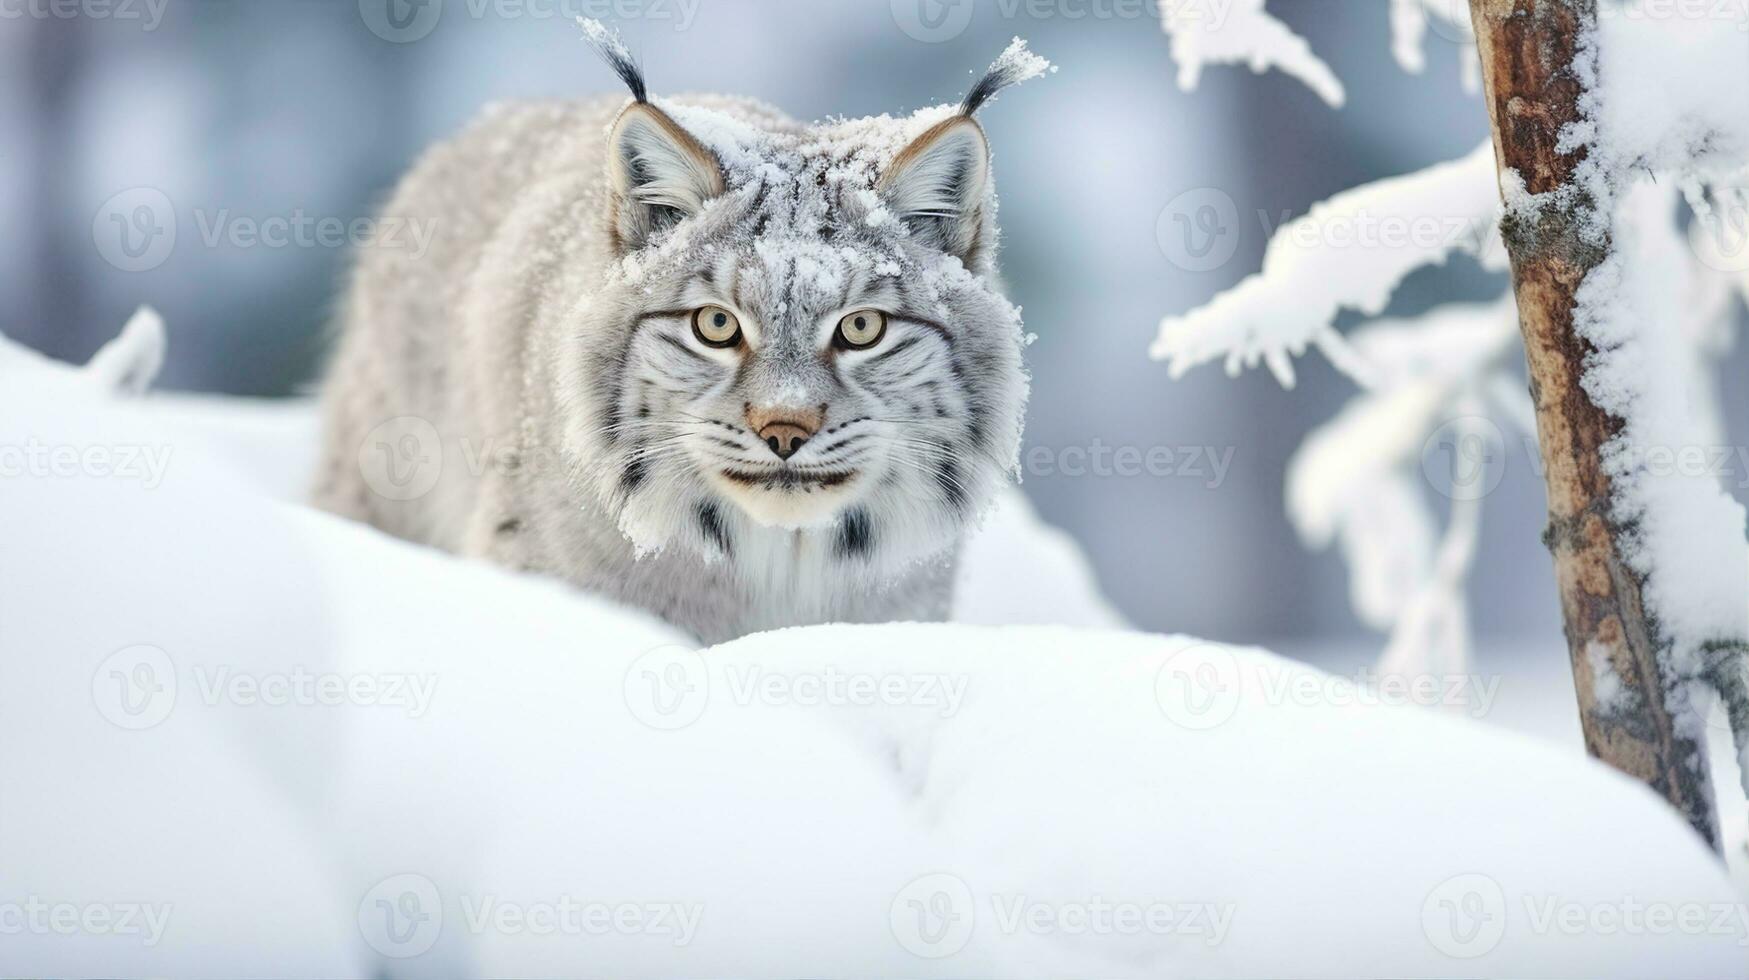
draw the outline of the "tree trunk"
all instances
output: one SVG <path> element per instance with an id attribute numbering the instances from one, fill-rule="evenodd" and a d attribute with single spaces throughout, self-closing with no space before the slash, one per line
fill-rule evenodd
<path id="1" fill-rule="evenodd" d="M 1578 286 L 1608 256 L 1609 244 L 1583 241 L 1578 228 L 1597 206 L 1575 187 L 1564 205 L 1550 202 L 1532 213 L 1507 214 L 1501 229 L 1510 256 L 1547 485 L 1549 523 L 1543 539 L 1552 553 L 1586 745 L 1591 755 L 1644 782 L 1675 806 L 1701 835 L 1717 848 L 1716 817 L 1703 746 L 1677 730 L 1672 692 L 1680 690 L 1666 674 L 1659 653 L 1666 644 L 1645 612 L 1640 579 L 1623 559 L 1618 527 L 1611 519 L 1611 482 L 1601 464 L 1601 450 L 1622 424 L 1592 402 L 1580 384 L 1591 345 L 1576 333 L 1573 320 Z M 1581 120 L 1582 81 L 1572 70 L 1583 37 L 1596 27 L 1596 0 L 1471 0 L 1498 165 L 1516 171 L 1531 195 L 1567 187 L 1587 154 L 1583 147 L 1565 155 L 1557 150 L 1563 126 Z M 1595 683 L 1598 661 L 1605 661 L 1630 694 L 1600 705 Z"/>

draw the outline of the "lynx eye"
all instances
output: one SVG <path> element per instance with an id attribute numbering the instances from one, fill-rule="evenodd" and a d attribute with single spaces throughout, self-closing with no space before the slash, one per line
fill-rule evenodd
<path id="1" fill-rule="evenodd" d="M 834 339 L 835 345 L 843 349 L 860 350 L 872 347 L 882 340 L 886 331 L 887 317 L 883 312 L 871 309 L 861 309 L 844 316 L 840 321 Z"/>
<path id="2" fill-rule="evenodd" d="M 741 338 L 741 326 L 735 314 L 721 306 L 707 305 L 695 311 L 692 318 L 694 334 L 700 342 L 712 348 L 728 348 L 736 346 Z"/>

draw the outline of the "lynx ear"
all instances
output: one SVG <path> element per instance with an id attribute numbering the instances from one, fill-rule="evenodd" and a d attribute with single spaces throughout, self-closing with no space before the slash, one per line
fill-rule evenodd
<path id="1" fill-rule="evenodd" d="M 981 127 L 970 116 L 959 115 L 932 127 L 899 153 L 879 181 L 878 189 L 889 207 L 921 242 L 958 257 L 969 265 L 980 247 L 984 222 L 983 205 L 989 173 L 989 149 Z"/>
<path id="2" fill-rule="evenodd" d="M 628 106 L 610 129 L 608 166 L 613 192 L 613 224 L 621 253 L 647 246 L 655 235 L 703 209 L 705 202 L 724 193 L 724 180 L 715 156 L 661 110 L 641 100 Z"/>

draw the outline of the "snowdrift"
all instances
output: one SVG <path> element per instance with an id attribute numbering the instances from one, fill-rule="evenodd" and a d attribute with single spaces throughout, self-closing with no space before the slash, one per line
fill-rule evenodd
<path id="1" fill-rule="evenodd" d="M 970 552 L 958 624 L 807 628 L 757 635 L 700 652 L 658 621 L 571 590 L 398 542 L 296 504 L 315 429 L 306 406 L 111 394 L 137 385 L 157 332 L 143 323 L 85 372 L 0 347 L 0 965 L 0 974 L 251 976 L 1047 976 L 1730 976 L 1744 973 L 1749 921 L 1720 864 L 1664 805 L 1635 783 L 1540 744 L 1421 708 L 1379 706 L 1342 681 L 1260 651 L 1126 631 L 1097 593 L 1082 556 L 1011 497 Z"/>

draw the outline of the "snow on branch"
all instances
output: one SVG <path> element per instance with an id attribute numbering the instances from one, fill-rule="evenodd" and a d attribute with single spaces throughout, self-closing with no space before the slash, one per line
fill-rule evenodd
<path id="1" fill-rule="evenodd" d="M 1184 92 L 1196 89 L 1205 65 L 1244 63 L 1259 74 L 1275 68 L 1303 83 L 1335 109 L 1345 105 L 1345 86 L 1326 62 L 1313 53 L 1308 42 L 1264 9 L 1264 0 L 1228 0 L 1226 5 L 1188 0 L 1166 0 L 1161 5 L 1162 25 L 1171 40 L 1171 54 L 1179 65 L 1178 84 Z M 1427 66 L 1423 41 L 1430 23 L 1454 42 L 1467 43 L 1473 36 L 1470 28 L 1468 0 L 1391 0 L 1390 13 L 1393 55 L 1404 71 L 1418 75 Z M 1474 58 L 1462 57 L 1464 91 L 1478 92 L 1481 72 Z"/>
<path id="2" fill-rule="evenodd" d="M 1171 39 L 1171 54 L 1179 64 L 1178 83 L 1183 91 L 1195 90 L 1205 65 L 1245 63 L 1257 74 L 1276 68 L 1308 86 L 1334 108 L 1345 104 L 1345 88 L 1330 67 L 1312 51 L 1307 41 L 1264 10 L 1264 0 L 1233 0 L 1223 12 L 1218 5 L 1168 1 L 1161 4 L 1163 28 Z"/>
<path id="3" fill-rule="evenodd" d="M 1264 362 L 1284 387 L 1295 383 L 1291 358 L 1316 345 L 1336 366 L 1365 386 L 1374 383 L 1373 371 L 1348 348 L 1332 324 L 1344 308 L 1372 316 L 1382 312 L 1401 280 L 1420 267 L 1441 264 L 1455 252 L 1477 255 L 1491 268 L 1504 268 L 1504 255 L 1495 232 L 1500 211 L 1492 144 L 1486 142 L 1464 158 L 1409 175 L 1375 182 L 1337 195 L 1275 231 L 1268 246 L 1262 270 L 1189 314 L 1164 318 L 1150 354 L 1169 363 L 1174 378 L 1207 361 L 1223 358 L 1229 375 Z"/>
<path id="4" fill-rule="evenodd" d="M 1393 56 L 1404 71 L 1411 74 L 1421 74 L 1426 68 L 1424 41 L 1430 23 L 1440 33 L 1453 41 L 1468 45 L 1474 42 L 1468 0 L 1391 0 L 1390 13 Z M 1480 87 L 1480 65 L 1467 49 L 1459 58 L 1463 88 L 1468 93 L 1477 93 Z"/>
<path id="5" fill-rule="evenodd" d="M 1427 0 L 1391 0 L 1390 17 L 1392 32 L 1392 52 L 1400 67 L 1408 73 L 1418 74 L 1425 70 L 1426 58 L 1423 43 L 1428 24 Z"/>
<path id="6" fill-rule="evenodd" d="M 1468 612 L 1464 591 L 1479 529 L 1480 501 L 1490 487 L 1486 471 L 1470 470 L 1467 481 L 1439 487 L 1452 499 L 1451 516 L 1443 538 L 1438 538 L 1424 483 L 1424 458 L 1445 443 L 1464 465 L 1501 466 L 1504 441 L 1493 415 L 1514 421 L 1523 413 L 1491 401 L 1496 389 L 1523 390 L 1506 368 L 1517 348 L 1516 310 L 1509 296 L 1491 304 L 1442 306 L 1415 320 L 1380 320 L 1354 335 L 1356 353 L 1380 370 L 1381 386 L 1357 395 L 1336 418 L 1313 431 L 1288 465 L 1287 513 L 1305 544 L 1316 549 L 1338 542 L 1351 575 L 1351 603 L 1358 617 L 1370 627 L 1392 632 L 1382 667 L 1389 673 L 1463 672 L 1468 658 Z"/>

